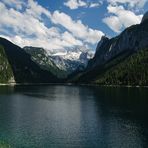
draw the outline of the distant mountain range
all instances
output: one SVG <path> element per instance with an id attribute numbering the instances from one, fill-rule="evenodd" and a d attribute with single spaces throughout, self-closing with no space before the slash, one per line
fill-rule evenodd
<path id="1" fill-rule="evenodd" d="M 0 79 L 0 83 L 9 83 L 13 82 L 20 83 L 59 83 L 64 82 L 68 75 L 78 69 L 84 70 L 87 65 L 88 61 L 93 55 L 93 54 L 81 48 L 81 49 L 70 50 L 66 52 L 62 53 L 51 53 L 42 48 L 32 47 L 27 47 L 21 48 L 18 46 L 3 38 L 0 38 L 0 57 L 2 57 L 0 63 L 0 72 L 1 74 Z M 6 78 L 4 77 L 7 76 Z"/>
<path id="2" fill-rule="evenodd" d="M 70 74 L 76 70 L 79 69 L 84 70 L 88 63 L 89 59 L 93 57 L 93 53 L 90 52 L 85 49 L 83 48 L 85 47 L 78 47 L 72 50 L 73 49 L 69 50 L 68 49 L 62 52 L 56 52 L 54 53 L 49 50 L 50 51 L 46 51 L 46 50 L 42 48 L 30 47 L 24 47 L 23 49 L 29 54 L 31 55 L 33 61 L 34 61 L 40 65 L 43 68 L 47 70 L 52 69 L 51 72 L 55 75 L 60 78 L 65 78 Z"/>
<path id="3" fill-rule="evenodd" d="M 20 48 L 4 38 L 0 38 L 0 83 L 9 83 L 13 82 L 20 83 L 68 83 L 66 82 L 75 83 L 95 84 L 108 85 L 148 85 L 148 18 L 146 13 L 143 18 L 141 24 L 134 25 L 126 29 L 118 36 L 110 39 L 105 36 L 103 36 L 101 40 L 98 44 L 95 55 L 88 50 L 81 48 L 77 48 L 70 50 L 66 50 L 63 52 L 58 52 L 54 53 L 49 51 L 47 52 L 44 48 L 28 47 Z"/>

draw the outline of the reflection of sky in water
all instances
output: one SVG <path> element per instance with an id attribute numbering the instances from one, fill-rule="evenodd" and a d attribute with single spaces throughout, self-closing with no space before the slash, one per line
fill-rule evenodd
<path id="1" fill-rule="evenodd" d="M 145 89 L 134 89 L 122 88 L 118 89 L 112 88 L 80 87 L 69 86 L 37 86 L 18 86 L 10 91 L 8 87 L 0 92 L 0 141 L 2 140 L 7 142 L 16 147 L 21 147 L 25 146 L 34 147 L 47 147 L 51 146 L 56 147 L 95 147 L 99 147 L 103 148 L 110 147 L 116 148 L 121 147 L 126 148 L 131 147 L 137 148 L 146 146 L 147 142 L 147 123 L 146 118 L 144 121 L 145 116 L 141 117 L 137 110 L 141 110 L 142 106 L 145 110 L 145 100 L 147 97 Z"/>

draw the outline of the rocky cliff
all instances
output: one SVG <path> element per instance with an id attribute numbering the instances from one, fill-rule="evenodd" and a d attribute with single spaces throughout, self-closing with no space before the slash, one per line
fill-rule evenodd
<path id="1" fill-rule="evenodd" d="M 143 18 L 141 23 L 136 25 L 134 25 L 126 29 L 119 35 L 115 37 L 110 39 L 104 36 L 98 44 L 94 58 L 89 61 L 88 64 L 87 69 L 86 67 L 85 71 L 77 72 L 77 75 L 72 77 L 71 81 L 82 83 L 92 83 L 97 82 L 103 84 L 107 84 L 107 81 L 109 81 L 111 85 L 111 82 L 107 78 L 103 81 L 99 81 L 98 78 L 103 79 L 107 71 L 108 72 L 109 70 L 108 77 L 110 73 L 112 73 L 111 69 L 115 71 L 114 67 L 121 63 L 123 63 L 123 69 L 122 70 L 120 69 L 121 74 L 122 72 L 124 73 L 126 69 L 126 66 L 124 66 L 124 62 L 130 57 L 134 54 L 139 54 L 136 56 L 137 55 L 133 56 L 136 57 L 142 58 L 141 61 L 144 61 L 147 63 L 147 57 L 141 56 L 142 55 L 138 53 L 142 50 L 143 50 L 148 49 L 148 24 L 147 13 L 145 14 Z M 128 75 L 130 68 L 126 71 L 125 75 L 119 75 L 121 76 L 120 80 L 113 84 L 125 84 L 123 85 L 130 84 L 129 79 L 131 79 L 131 75 Z M 145 69 L 144 73 L 146 74 L 147 73 L 147 69 L 146 65 L 148 64 L 142 64 L 142 69 Z M 146 85 L 147 81 L 145 79 L 146 83 L 137 82 L 135 85 L 141 84 L 142 85 Z M 138 63 L 134 60 L 132 60 L 136 65 L 140 64 L 140 62 Z M 127 78 L 127 81 L 124 81 L 124 77 L 128 77 Z M 135 73 L 136 76 L 136 70 L 132 75 Z M 140 78 L 143 80 L 144 82 L 144 78 Z M 146 51 L 143 53 L 147 53 L 147 50 Z M 140 75 L 144 77 L 142 74 Z M 114 79 L 113 76 L 112 79 Z M 128 64 L 131 65 L 133 64 Z"/>
<path id="2" fill-rule="evenodd" d="M 7 56 L 3 47 L 1 45 L 0 47 L 0 83 L 14 83 L 15 82 L 13 72 L 10 64 L 7 58 Z"/>
<path id="3" fill-rule="evenodd" d="M 118 36 L 114 38 L 109 39 L 106 37 L 102 37 L 102 38 L 97 47 L 95 56 L 94 57 L 88 64 L 88 69 L 91 69 L 97 66 L 102 65 L 115 58 L 121 54 L 125 54 L 125 56 L 131 55 L 133 53 L 141 49 L 146 49 L 144 48 L 148 47 L 148 20 L 145 20 L 144 22 L 138 25 L 135 25 L 130 27 L 125 30 Z"/>

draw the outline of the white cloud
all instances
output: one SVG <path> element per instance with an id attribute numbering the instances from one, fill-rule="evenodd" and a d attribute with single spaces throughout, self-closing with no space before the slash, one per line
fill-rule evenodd
<path id="1" fill-rule="evenodd" d="M 148 1 L 148 0 L 107 0 L 108 4 L 107 11 L 108 9 L 108 16 L 103 19 L 103 22 L 108 25 L 108 27 L 114 31 L 114 32 L 118 33 L 122 31 L 122 29 L 123 29 L 130 26 L 135 24 L 139 24 L 141 21 L 143 15 L 139 13 L 142 12 L 143 8 Z"/>
<path id="2" fill-rule="evenodd" d="M 92 8 L 99 7 L 101 5 L 102 5 L 103 2 L 102 1 L 96 2 L 91 2 L 91 0 L 83 1 L 85 0 L 67 0 L 67 2 L 63 2 L 65 3 L 63 4 L 71 9 L 78 9 L 80 7 L 88 8 Z"/>
<path id="3" fill-rule="evenodd" d="M 120 6 L 115 6 L 115 7 L 110 5 L 109 7 L 108 5 L 108 12 L 111 13 L 112 13 L 118 16 L 120 20 L 125 27 L 128 27 L 134 24 L 137 24 L 141 22 L 142 16 L 143 15 L 137 15 L 133 12 L 129 10 L 125 10 L 124 7 Z"/>
<path id="4" fill-rule="evenodd" d="M 128 4 L 128 6 L 132 8 L 135 7 L 141 8 L 145 6 L 144 5 L 148 2 L 148 0 L 107 0 L 110 4 L 114 5 L 123 4 Z"/>
<path id="5" fill-rule="evenodd" d="M 22 3 L 21 6 L 23 7 L 23 11 L 20 11 L 20 9 L 16 9 L 12 6 L 15 4 L 11 2 L 13 2 L 19 1 L 17 0 L 5 0 L 5 4 L 4 2 L 0 2 L 0 12 L 1 16 L 0 21 L 0 35 L 10 40 L 18 45 L 22 47 L 25 46 L 30 46 L 43 47 L 50 50 L 51 49 L 58 49 L 71 48 L 75 46 L 82 46 L 86 41 L 88 45 L 97 43 L 103 34 L 101 31 L 95 30 L 92 29 L 87 26 L 84 25 L 80 20 L 76 21 L 66 14 L 58 11 L 53 12 L 53 14 L 48 10 L 43 7 L 36 2 L 32 0 L 30 0 L 26 1 L 26 4 Z M 48 21 L 52 21 L 53 22 L 53 26 L 46 26 L 45 19 L 44 21 L 43 13 L 48 19 Z M 63 32 L 60 28 L 62 27 L 66 28 Z M 9 1 L 10 3 L 9 2 L 9 7 L 7 7 Z M 58 28 L 57 26 L 58 23 Z"/>
<path id="6" fill-rule="evenodd" d="M 50 18 L 50 14 L 51 15 L 49 11 L 43 7 L 33 0 L 28 0 L 28 2 L 26 12 L 28 14 L 39 19 L 41 19 L 41 15 L 44 14 L 48 17 Z"/>
<path id="7" fill-rule="evenodd" d="M 89 8 L 93 8 L 101 6 L 103 3 L 103 1 L 101 0 L 97 2 L 90 2 L 89 7 Z"/>
<path id="8" fill-rule="evenodd" d="M 94 44 L 94 43 L 98 42 L 103 34 L 104 33 L 98 30 L 94 30 L 90 28 L 89 27 L 84 25 L 81 21 L 81 20 L 76 21 L 72 20 L 72 18 L 66 14 L 62 12 L 56 11 L 55 11 L 52 16 L 51 19 L 54 24 L 59 24 L 61 25 L 72 33 L 74 36 L 87 42 L 90 43 Z"/>
<path id="9" fill-rule="evenodd" d="M 113 30 L 114 32 L 119 33 L 122 27 L 122 25 L 118 17 L 116 16 L 111 16 L 106 18 L 105 19 L 104 17 L 103 22 L 109 26 L 109 28 Z"/>
<path id="10" fill-rule="evenodd" d="M 2 15 L 1 14 L 0 24 L 1 32 L 6 33 L 8 34 L 8 30 L 5 28 L 8 28 L 14 32 L 14 34 L 9 33 L 8 38 L 15 43 L 21 46 L 21 47 L 26 46 L 37 46 L 41 47 L 42 46 L 48 49 L 53 49 L 76 46 L 77 45 L 81 45 L 81 43 L 73 37 L 73 39 L 71 34 L 71 36 L 73 43 L 73 44 L 68 43 L 68 41 L 64 40 L 63 35 L 64 34 L 60 33 L 59 29 L 55 27 L 51 27 L 49 28 L 45 26 L 43 22 L 37 19 L 39 16 L 40 18 L 42 13 L 43 13 L 49 16 L 50 13 L 46 10 L 41 7 L 37 7 L 39 6 L 35 3 L 34 8 L 35 8 L 35 11 L 40 10 L 38 11 L 38 15 L 33 11 L 32 7 L 28 8 L 27 8 L 25 13 L 20 13 L 20 12 L 13 9 L 9 9 L 2 3 L 0 3 L 0 12 Z M 29 38 L 28 36 L 34 36 Z M 27 13 L 29 12 L 33 12 L 31 13 Z"/>
<path id="11" fill-rule="evenodd" d="M 91 8 L 98 7 L 101 5 L 98 3 L 91 3 L 89 7 Z"/>
<path id="12" fill-rule="evenodd" d="M 44 26 L 43 22 L 41 22 L 37 19 L 36 19 L 30 15 L 29 15 L 26 13 L 20 13 L 20 12 L 13 9 L 8 9 L 3 5 L 5 4 L 0 3 L 0 12 L 2 15 L 1 14 L 0 25 L 2 27 L 7 27 L 13 30 L 16 34 L 33 35 L 37 35 L 37 36 L 39 35 L 44 36 L 46 33 L 48 29 L 48 28 Z"/>
<path id="13" fill-rule="evenodd" d="M 80 7 L 87 7 L 87 3 L 82 0 L 69 0 L 63 4 L 71 9 L 76 9 Z"/>
<path id="14" fill-rule="evenodd" d="M 73 37 L 73 35 L 66 31 L 66 33 L 65 31 L 62 35 L 62 39 L 66 41 L 68 43 L 72 45 L 77 45 L 82 46 L 83 45 L 82 41 L 78 40 L 77 39 Z"/>
<path id="15" fill-rule="evenodd" d="M 106 8 L 108 9 L 108 14 L 109 12 L 110 16 L 103 19 L 103 22 L 107 24 L 108 26 L 109 27 L 114 31 L 118 33 L 119 32 L 120 32 L 122 28 L 125 28 L 135 24 L 139 24 L 141 22 L 142 16 L 143 15 L 137 15 L 133 12 L 129 10 L 124 10 L 126 9 L 122 6 L 117 6 L 119 5 L 115 6 L 110 5 Z"/>
<path id="16" fill-rule="evenodd" d="M 1 0 L 3 3 L 16 9 L 21 10 L 23 5 L 25 4 L 25 2 L 18 0 Z"/>

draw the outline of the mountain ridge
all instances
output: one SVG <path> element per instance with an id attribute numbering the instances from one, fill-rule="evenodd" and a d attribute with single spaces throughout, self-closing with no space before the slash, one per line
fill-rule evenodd
<path id="1" fill-rule="evenodd" d="M 115 37 L 110 39 L 105 36 L 104 35 L 99 43 L 98 43 L 94 57 L 91 59 L 89 59 L 89 53 L 82 51 L 76 55 L 65 55 L 57 54 L 49 55 L 43 48 L 29 47 L 21 48 L 18 46 L 3 38 L 0 38 L 0 54 L 4 60 L 0 62 L 0 70 L 3 74 L 1 76 L 0 81 L 2 83 L 5 73 L 2 69 L 6 69 L 6 75 L 7 77 L 3 80 L 8 81 L 14 79 L 16 83 L 69 83 L 88 84 L 111 85 L 148 85 L 148 71 L 147 67 L 148 59 L 148 23 L 147 12 L 143 18 L 141 23 L 136 25 L 131 26 L 127 28 L 119 35 Z M 72 50 L 66 53 L 77 53 Z M 76 49 L 78 53 L 81 49 Z"/>
<path id="2" fill-rule="evenodd" d="M 89 60 L 92 56 L 93 55 L 84 49 L 85 50 L 83 50 L 76 48 L 76 50 L 71 50 L 63 52 L 59 52 L 51 53 L 43 48 L 42 48 L 27 46 L 23 48 L 32 58 L 32 60 L 33 60 L 37 63 L 42 67 L 46 69 L 46 70 L 51 69 L 53 70 L 51 72 L 55 75 L 60 78 L 66 78 L 67 76 L 68 75 L 73 72 L 77 69 L 81 67 L 81 69 L 84 69 L 86 67 Z"/>
<path id="3" fill-rule="evenodd" d="M 106 71 L 107 71 L 111 70 L 109 69 L 117 65 L 125 60 L 129 57 L 141 50 L 147 49 L 148 47 L 148 20 L 146 19 L 140 24 L 134 25 L 127 28 L 119 35 L 115 37 L 110 39 L 106 37 L 102 37 L 101 41 L 98 44 L 94 58 L 89 61 L 88 64 L 88 65 L 84 71 L 79 71 L 77 72 L 73 75 L 69 77 L 68 82 L 79 83 L 95 83 L 96 80 L 97 82 L 97 77 L 102 76 L 103 79 L 103 77 Z M 129 84 L 127 81 L 127 85 Z M 145 69 L 147 69 L 146 66 Z M 103 83 L 106 84 L 106 82 Z"/>
<path id="4" fill-rule="evenodd" d="M 38 83 L 43 82 L 41 83 L 51 82 L 55 82 L 59 81 L 57 77 L 53 75 L 50 71 L 45 70 L 39 67 L 35 62 L 31 60 L 31 56 L 24 51 L 23 49 L 16 45 L 5 39 L 0 37 L 0 44 L 3 48 L 4 49 L 7 56 L 8 61 L 12 68 L 14 78 L 16 83 Z"/>

